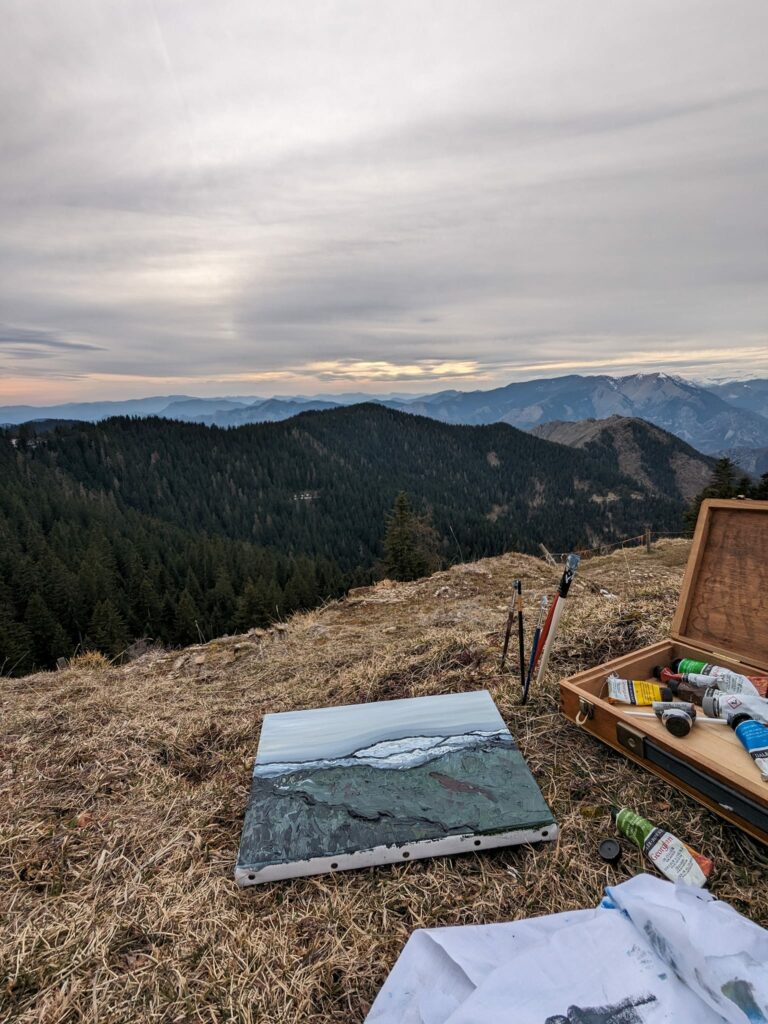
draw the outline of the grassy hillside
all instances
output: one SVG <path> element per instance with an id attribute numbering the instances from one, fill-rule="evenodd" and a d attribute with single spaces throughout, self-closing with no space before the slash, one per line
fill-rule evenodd
<path id="1" fill-rule="evenodd" d="M 530 616 L 542 588 L 552 589 L 560 572 L 529 556 L 509 555 L 458 567 L 414 584 L 378 584 L 318 611 L 294 617 L 284 629 L 229 638 L 179 652 L 151 652 L 123 669 L 76 661 L 68 670 L 0 681 L 2 883 L 0 1020 L 40 1024 L 162 1024 L 174 1021 L 328 1024 L 360 1021 L 411 932 L 415 927 L 494 922 L 597 904 L 605 886 L 645 869 L 641 854 L 624 842 L 620 866 L 609 868 L 596 856 L 599 842 L 612 833 L 607 806 L 618 800 L 633 806 L 716 858 L 715 893 L 755 920 L 768 925 L 765 853 L 735 830 L 567 723 L 558 712 L 557 677 L 658 639 L 668 629 L 688 551 L 687 542 L 675 541 L 586 562 L 576 581 L 547 682 L 521 710 L 515 674 L 498 675 L 501 632 L 514 577 L 523 576 Z M 262 715 L 271 711 L 482 688 L 490 689 L 554 811 L 562 831 L 559 842 L 360 871 L 237 890 L 232 877 Z"/>

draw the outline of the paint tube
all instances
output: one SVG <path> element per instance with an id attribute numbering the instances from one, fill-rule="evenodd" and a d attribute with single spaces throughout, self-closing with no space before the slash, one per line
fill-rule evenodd
<path id="1" fill-rule="evenodd" d="M 616 674 L 611 674 L 606 681 L 608 688 L 608 699 L 615 702 L 639 706 L 649 706 L 655 701 L 672 700 L 673 695 L 670 689 L 660 685 L 654 681 L 621 679 Z"/>
<path id="2" fill-rule="evenodd" d="M 738 713 L 745 713 L 755 720 L 764 724 L 768 724 L 768 701 L 755 696 L 724 693 L 713 687 L 705 695 L 702 701 L 702 708 L 705 715 L 714 718 L 722 718 L 728 721 L 728 716 Z"/>
<path id="3" fill-rule="evenodd" d="M 714 866 L 712 861 L 693 850 L 670 833 L 654 825 L 628 808 L 611 808 L 611 814 L 618 831 L 642 850 L 651 863 L 671 881 L 702 887 L 706 885 L 707 879 Z"/>
<path id="4" fill-rule="evenodd" d="M 667 679 L 667 685 L 678 699 L 692 703 L 701 706 L 703 698 L 708 691 L 713 688 L 711 683 L 702 686 L 698 686 L 692 683 L 685 677 L 679 678 L 671 678 Z"/>
<path id="5" fill-rule="evenodd" d="M 700 685 L 708 681 L 708 685 L 713 685 L 726 692 L 751 694 L 765 697 L 768 687 L 768 677 L 751 677 L 733 671 L 724 667 L 692 659 L 678 659 L 672 663 L 672 671 L 676 674 L 682 675 L 689 681 Z"/>
<path id="6" fill-rule="evenodd" d="M 688 735 L 696 721 L 696 710 L 693 704 L 683 702 L 665 701 L 655 701 L 652 705 L 652 712 L 648 713 L 638 712 L 627 712 L 628 715 L 639 717 L 656 717 L 673 736 L 682 737 Z M 712 723 L 720 719 L 710 719 Z"/>
<path id="7" fill-rule="evenodd" d="M 756 696 L 760 696 L 758 688 L 750 678 L 737 673 L 723 674 L 711 676 L 701 673 L 685 673 L 684 678 L 689 682 L 701 686 L 711 685 L 724 692 Z"/>
<path id="8" fill-rule="evenodd" d="M 748 694 L 765 697 L 768 692 L 768 677 L 749 677 L 727 672 L 716 676 L 695 672 L 676 672 L 671 668 L 656 666 L 653 670 L 653 674 L 662 684 L 668 686 L 683 699 L 692 700 L 698 704 L 702 702 L 697 696 L 702 696 L 706 688 L 715 687 L 723 692 Z"/>
<path id="9" fill-rule="evenodd" d="M 735 726 L 735 732 L 745 749 L 750 754 L 764 781 L 768 782 L 768 727 L 756 721 L 744 720 Z"/>
<path id="10" fill-rule="evenodd" d="M 689 734 L 696 720 L 696 709 L 693 703 L 659 701 L 652 704 L 652 710 L 671 734 L 678 737 L 683 737 Z"/>

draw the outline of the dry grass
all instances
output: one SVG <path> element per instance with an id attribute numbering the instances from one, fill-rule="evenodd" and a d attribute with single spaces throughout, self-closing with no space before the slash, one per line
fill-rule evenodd
<path id="1" fill-rule="evenodd" d="M 546 686 L 521 710 L 515 674 L 497 674 L 501 633 L 513 577 L 523 576 L 531 620 L 537 594 L 560 574 L 534 558 L 510 555 L 459 568 L 415 584 L 378 587 L 291 621 L 285 632 L 223 639 L 185 652 L 153 652 L 123 669 L 79 662 L 67 670 L 0 682 L 2 701 L 0 835 L 0 1021 L 57 1022 L 348 1022 L 361 1020 L 408 936 L 415 927 L 499 921 L 596 904 L 604 886 L 644 869 L 641 855 L 626 844 L 619 868 L 608 868 L 595 855 L 599 840 L 612 833 L 606 806 L 618 801 L 634 807 L 715 856 L 719 870 L 712 889 L 755 920 L 768 922 L 764 855 L 743 835 L 578 731 L 558 714 L 557 677 L 655 640 L 667 630 L 688 550 L 686 542 L 666 542 L 652 552 L 622 552 L 583 564 Z M 561 826 L 561 839 L 551 844 L 386 867 L 238 890 L 232 876 L 261 716 L 267 711 L 482 688 L 490 689 L 525 754 Z"/>

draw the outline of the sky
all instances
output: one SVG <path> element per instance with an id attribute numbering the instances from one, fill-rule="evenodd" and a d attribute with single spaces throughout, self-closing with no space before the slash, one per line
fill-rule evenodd
<path id="1" fill-rule="evenodd" d="M 265 2 L 261 0 L 5 0 L 0 54 L 0 402 L 31 404 L 173 393 L 265 395 L 475 389 L 543 375 L 664 370 L 692 377 L 768 376 L 768 4 L 763 0 L 387 0 Z"/>

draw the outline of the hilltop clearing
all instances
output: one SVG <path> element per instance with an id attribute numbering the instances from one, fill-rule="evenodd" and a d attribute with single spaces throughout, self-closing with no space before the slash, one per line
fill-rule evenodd
<path id="1" fill-rule="evenodd" d="M 361 1020 L 409 935 L 416 927 L 501 921 L 597 904 L 605 886 L 645 869 L 640 853 L 626 844 L 619 868 L 608 867 L 597 857 L 598 842 L 613 833 L 606 808 L 618 799 L 715 857 L 714 892 L 754 920 L 768 924 L 765 854 L 751 841 L 655 778 L 581 733 L 558 711 L 557 678 L 660 638 L 669 627 L 689 549 L 687 542 L 672 541 L 585 562 L 577 577 L 545 687 L 534 687 L 529 708 L 519 708 L 516 674 L 497 674 L 501 637 L 513 579 L 522 575 L 530 623 L 538 594 L 553 588 L 561 571 L 529 556 L 511 554 L 457 567 L 412 584 L 380 583 L 278 627 L 171 652 L 152 651 L 121 669 L 81 659 L 66 670 L 0 681 L 2 704 L 0 974 L 0 1020 L 40 1024 L 158 1024 L 168 1022 L 348 1022 Z M 232 877 L 261 719 L 264 712 L 484 688 L 489 688 L 562 827 L 559 842 L 237 889 Z"/>

